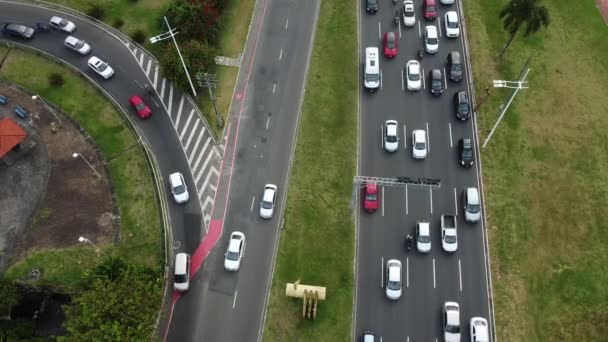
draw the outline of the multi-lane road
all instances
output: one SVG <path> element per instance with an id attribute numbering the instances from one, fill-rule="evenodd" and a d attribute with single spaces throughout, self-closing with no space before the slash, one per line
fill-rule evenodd
<path id="1" fill-rule="evenodd" d="M 466 64 L 464 80 L 458 84 L 444 79 L 445 91 L 439 98 L 430 94 L 428 73 L 433 68 L 438 68 L 445 72 L 446 57 L 450 51 L 459 51 L 464 57 L 467 52 L 462 31 L 459 38 L 445 38 L 444 14 L 449 10 L 457 11 L 462 23 L 463 13 L 460 0 L 451 6 L 438 5 L 437 18 L 431 22 L 424 19 L 421 1 L 415 1 L 416 25 L 410 28 L 392 23 L 395 12 L 401 8 L 401 0 L 395 6 L 388 0 L 380 2 L 377 14 L 367 14 L 363 5 L 359 14 L 360 59 L 363 66 L 365 46 L 380 48 L 381 88 L 375 93 L 367 93 L 361 85 L 360 102 L 360 145 L 359 174 L 364 176 L 391 177 L 404 176 L 438 178 L 441 182 L 440 188 L 434 189 L 414 187 L 382 187 L 380 191 L 380 208 L 374 214 L 358 213 L 356 276 L 356 309 L 353 335 L 358 337 L 363 330 L 372 330 L 385 341 L 430 341 L 443 340 L 441 307 L 445 301 L 457 301 L 460 305 L 462 341 L 468 341 L 469 318 L 477 316 L 485 317 L 491 323 L 489 273 L 486 265 L 486 240 L 483 223 L 472 224 L 464 222 L 462 207 L 462 191 L 467 187 L 480 187 L 478 152 L 475 166 L 467 170 L 458 164 L 457 143 L 462 136 L 476 139 L 474 120 L 461 121 L 456 118 L 452 101 L 455 91 L 466 91 L 470 94 L 470 71 Z M 425 79 L 420 92 L 407 91 L 402 73 L 407 60 L 416 59 L 417 50 L 424 47 L 423 34 L 426 25 L 435 25 L 440 33 L 438 54 L 425 54 L 421 62 Z M 417 220 L 431 221 L 432 251 L 428 254 L 405 250 L 403 242 L 406 234 L 413 234 Z M 385 298 L 385 268 L 387 259 L 399 259 L 403 266 L 403 295 L 397 302 Z M 441 249 L 440 218 L 441 214 L 457 214 L 458 236 L 458 250 L 451 255 Z M 396 153 L 384 152 L 381 145 L 381 127 L 389 118 L 399 122 L 400 147 Z M 411 136 L 413 129 L 427 130 L 429 155 L 423 160 L 412 159 Z M 393 59 L 383 58 L 381 36 L 388 31 L 396 32 L 399 48 L 397 57 Z"/>

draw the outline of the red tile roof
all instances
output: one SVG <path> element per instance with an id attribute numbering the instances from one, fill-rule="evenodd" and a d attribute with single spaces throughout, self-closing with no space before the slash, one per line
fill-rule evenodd
<path id="1" fill-rule="evenodd" d="M 15 122 L 9 118 L 5 118 L 0 121 L 0 158 L 4 156 L 7 153 L 15 146 L 27 137 L 27 133 Z"/>

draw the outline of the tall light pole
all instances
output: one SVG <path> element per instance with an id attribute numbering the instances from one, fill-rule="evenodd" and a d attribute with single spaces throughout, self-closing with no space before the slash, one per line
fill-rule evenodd
<path id="1" fill-rule="evenodd" d="M 493 80 L 493 86 L 496 88 L 507 88 L 516 89 L 513 92 L 506 105 L 504 105 L 501 113 L 493 128 L 484 142 L 481 148 L 485 148 L 498 126 L 516 95 L 520 89 L 527 89 L 527 83 L 525 80 L 530 70 L 529 67 L 525 72 L 521 80 L 515 81 Z"/>
<path id="2" fill-rule="evenodd" d="M 88 243 L 94 247 L 95 248 L 95 252 L 99 255 L 101 253 L 105 254 L 103 255 L 108 255 L 105 253 L 91 241 L 85 237 L 81 236 L 80 236 L 78 240 L 79 242 L 84 243 Z"/>
<path id="3" fill-rule="evenodd" d="M 174 43 L 184 69 L 192 91 L 194 96 L 197 96 L 197 93 L 193 84 L 187 68 L 184 61 L 180 50 L 174 37 L 178 34 L 177 28 L 171 29 L 171 28 L 167 19 L 164 15 L 164 20 L 169 30 L 169 31 L 149 39 L 152 44 L 157 43 L 155 42 L 161 41 L 170 37 L 171 37 Z"/>
<path id="4" fill-rule="evenodd" d="M 101 176 L 96 170 L 89 162 L 86 158 L 79 153 L 74 153 L 72 154 L 73 158 L 78 158 L 80 156 L 86 163 L 95 173 L 100 179 L 101 177 Z"/>
<path id="5" fill-rule="evenodd" d="M 60 124 L 61 122 L 61 121 L 57 114 L 55 112 L 43 99 L 43 98 L 38 95 L 34 95 L 30 98 L 35 101 L 39 99 L 54 116 L 58 121 Z"/>

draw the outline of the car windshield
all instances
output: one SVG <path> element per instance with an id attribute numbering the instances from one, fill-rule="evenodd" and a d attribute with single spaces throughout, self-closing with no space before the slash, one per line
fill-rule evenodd
<path id="1" fill-rule="evenodd" d="M 416 142 L 414 147 L 415 147 L 416 150 L 424 150 L 425 148 L 425 143 L 423 142 Z"/>
<path id="2" fill-rule="evenodd" d="M 375 5 L 377 4 L 377 0 L 368 0 L 368 3 L 371 5 Z"/>
<path id="3" fill-rule="evenodd" d="M 418 242 L 423 243 L 430 243 L 431 241 L 430 236 L 422 235 L 421 234 L 418 238 Z"/>
<path id="4" fill-rule="evenodd" d="M 451 244 L 456 243 L 456 236 L 451 235 L 447 235 L 444 237 L 444 241 L 447 243 Z"/>
<path id="5" fill-rule="evenodd" d="M 410 68 L 409 76 L 410 80 L 414 81 L 418 81 L 420 78 L 420 76 L 417 69 L 416 71 L 415 68 L 411 67 Z"/>
<path id="6" fill-rule="evenodd" d="M 366 193 L 366 200 L 369 201 L 376 201 L 377 197 L 377 195 L 376 194 L 372 194 L 368 193 L 367 195 Z"/>
<path id="7" fill-rule="evenodd" d="M 66 20 L 63 19 L 59 21 L 59 25 L 62 27 L 64 27 L 68 24 Z"/>
<path id="8" fill-rule="evenodd" d="M 82 48 L 84 45 L 84 41 L 82 40 L 78 40 L 74 43 L 74 47 L 78 49 Z"/>
<path id="9" fill-rule="evenodd" d="M 432 13 L 430 12 L 435 12 L 435 10 L 434 6 L 427 6 L 427 12 Z"/>
<path id="10" fill-rule="evenodd" d="M 389 280 L 387 284 L 387 288 L 391 290 L 399 290 L 401 288 L 400 283 L 401 282 L 395 281 L 391 281 Z"/>
<path id="11" fill-rule="evenodd" d="M 377 74 L 366 74 L 365 76 L 365 80 L 368 82 L 378 82 L 379 80 L 379 75 Z"/>
<path id="12" fill-rule="evenodd" d="M 468 103 L 460 103 L 458 107 L 459 111 L 462 112 L 467 112 L 469 111 L 469 107 Z"/>
<path id="13" fill-rule="evenodd" d="M 139 112 L 140 111 L 144 110 L 146 106 L 144 105 L 146 104 L 141 103 L 137 105 L 136 108 Z"/>
<path id="14" fill-rule="evenodd" d="M 447 24 L 448 28 L 458 28 L 458 22 L 454 21 L 448 21 Z"/>
<path id="15" fill-rule="evenodd" d="M 395 45 L 394 38 L 391 38 L 390 35 L 387 39 L 387 48 L 391 49 L 395 48 Z"/>
<path id="16" fill-rule="evenodd" d="M 226 257 L 227 260 L 235 261 L 238 260 L 239 256 L 240 255 L 236 252 L 228 251 Z"/>
<path id="17" fill-rule="evenodd" d="M 182 185 L 178 185 L 173 188 L 174 193 L 176 194 L 180 194 L 185 192 L 185 187 Z"/>
<path id="18" fill-rule="evenodd" d="M 175 274 L 174 278 L 174 282 L 177 283 L 185 283 L 187 279 L 186 274 Z"/>
<path id="19" fill-rule="evenodd" d="M 11 29 L 22 34 L 25 34 L 26 30 L 27 30 L 25 26 L 21 25 L 10 25 L 6 28 Z"/>
<path id="20" fill-rule="evenodd" d="M 443 85 L 443 84 L 442 80 L 438 79 L 433 79 L 432 82 L 432 87 L 438 89 L 436 88 L 441 89 Z"/>
<path id="21" fill-rule="evenodd" d="M 460 326 L 458 325 L 453 325 L 447 324 L 445 330 L 446 328 L 446 332 L 451 333 L 455 333 L 453 334 L 460 333 Z"/>
<path id="22" fill-rule="evenodd" d="M 394 143 L 397 142 L 397 137 L 393 135 L 389 135 L 386 137 L 386 141 L 390 143 Z"/>
<path id="23" fill-rule="evenodd" d="M 457 71 L 461 71 L 461 65 L 459 64 L 453 64 L 451 68 L 452 72 Z"/>
<path id="24" fill-rule="evenodd" d="M 436 45 L 437 43 L 437 38 L 428 38 L 427 41 L 428 44 L 431 45 Z"/>
<path id="25" fill-rule="evenodd" d="M 272 202 L 264 201 L 261 203 L 261 207 L 265 209 L 272 209 Z"/>
<path id="26" fill-rule="evenodd" d="M 472 158 L 473 155 L 472 150 L 468 149 L 464 149 L 466 150 L 463 150 L 463 158 L 467 158 L 468 159 Z"/>
<path id="27" fill-rule="evenodd" d="M 471 213 L 478 213 L 480 210 L 480 206 L 476 204 L 471 204 L 467 205 L 467 211 Z"/>
<path id="28" fill-rule="evenodd" d="M 100 62 L 97 66 L 97 69 L 101 72 L 105 71 L 108 67 L 107 63 Z"/>

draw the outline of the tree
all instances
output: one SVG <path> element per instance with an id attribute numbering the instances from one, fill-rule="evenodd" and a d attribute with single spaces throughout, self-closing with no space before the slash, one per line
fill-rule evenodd
<path id="1" fill-rule="evenodd" d="M 211 43 L 215 41 L 219 28 L 220 11 L 216 0 L 177 0 L 172 3 L 167 12 L 167 18 L 170 22 L 171 26 L 179 29 L 179 38 L 187 41 L 192 39 L 201 41 L 207 43 Z"/>
<path id="2" fill-rule="evenodd" d="M 550 22 L 549 13 L 546 7 L 541 4 L 539 0 L 512 0 L 500 11 L 499 16 L 503 21 L 503 26 L 506 31 L 509 32 L 510 36 L 499 56 L 501 59 L 512 42 L 515 36 L 525 22 L 526 26 L 524 36 L 537 32 L 542 26 L 547 27 Z"/>
<path id="3" fill-rule="evenodd" d="M 198 72 L 208 71 L 211 65 L 215 64 L 215 57 L 218 53 L 217 49 L 211 46 L 206 43 L 194 40 L 190 40 L 180 45 L 180 50 L 193 82 L 194 86 L 198 88 L 196 83 L 195 74 Z M 176 49 L 174 44 L 167 43 L 164 51 L 160 58 L 161 68 L 164 76 L 175 82 L 179 89 L 184 90 L 189 90 L 190 86 Z"/>
<path id="4" fill-rule="evenodd" d="M 9 281 L 5 280 L 0 280 L 0 318 L 10 316 L 11 308 L 19 302 L 21 298 L 21 294 L 17 285 Z"/>

